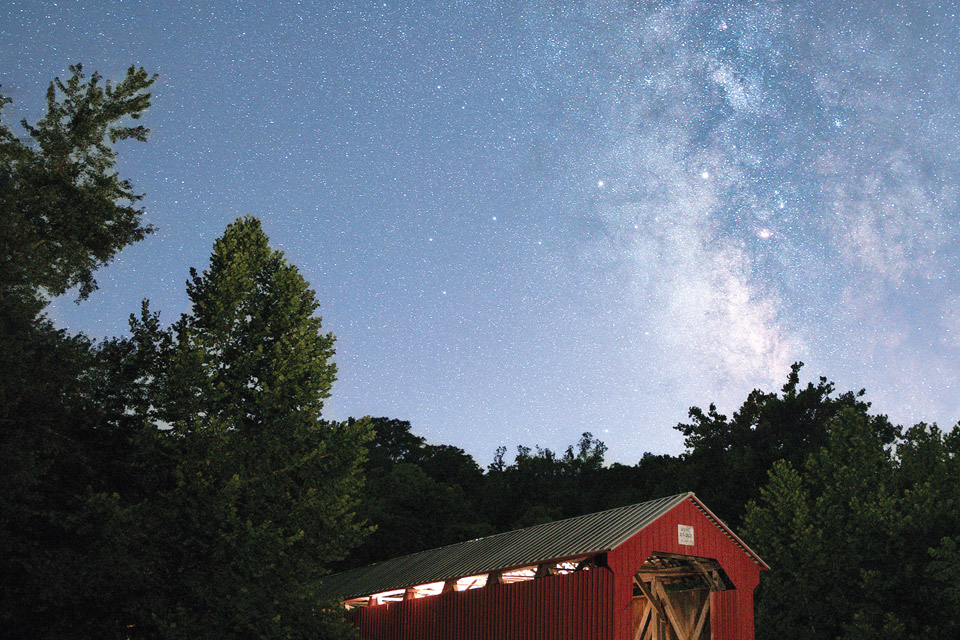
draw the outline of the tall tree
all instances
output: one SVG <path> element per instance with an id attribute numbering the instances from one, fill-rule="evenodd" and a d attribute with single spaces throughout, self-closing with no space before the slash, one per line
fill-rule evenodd
<path id="1" fill-rule="evenodd" d="M 770 483 L 761 492 L 763 506 L 749 506 L 744 534 L 776 571 L 765 577 L 758 593 L 759 609 L 758 614 L 759 634 L 785 638 L 835 638 L 841 636 L 855 609 L 854 589 L 860 589 L 861 572 L 876 565 L 882 550 L 876 547 L 884 538 L 882 528 L 885 520 L 894 514 L 889 483 L 892 465 L 889 453 L 871 430 L 865 414 L 846 408 L 830 425 L 830 434 L 825 445 L 809 456 L 801 476 L 788 461 L 779 462 L 771 473 Z"/>
<path id="2" fill-rule="evenodd" d="M 47 91 L 47 113 L 35 123 L 21 122 L 27 138 L 20 140 L 6 123 L 0 122 L 0 455 L 0 544 L 5 549 L 0 564 L 0 625 L 10 637 L 110 636 L 117 627 L 118 601 L 128 595 L 131 556 L 123 552 L 123 511 L 114 499 L 112 461 L 128 453 L 128 436 L 108 427 L 97 398 L 103 364 L 88 339 L 58 330 L 41 313 L 49 298 L 77 286 L 82 300 L 95 288 L 94 272 L 125 246 L 148 234 L 132 183 L 116 175 L 114 143 L 127 139 L 146 140 L 147 129 L 129 125 L 127 119 L 139 119 L 150 104 L 149 88 L 154 80 L 142 69 L 130 68 L 122 82 L 102 84 L 98 73 L 87 79 L 77 64 L 66 81 L 55 79 Z M 10 101 L 0 95 L 0 110 Z"/>
<path id="3" fill-rule="evenodd" d="M 202 273 L 192 272 L 187 291 L 193 307 L 173 326 L 170 340 L 157 339 L 148 317 L 136 324 L 135 339 L 161 349 L 152 377 L 158 420 L 170 426 L 162 435 L 175 457 L 174 482 L 158 499 L 158 538 L 168 555 L 163 561 L 163 597 L 153 613 L 162 637 L 211 637 L 227 633 L 236 637 L 279 638 L 322 637 L 331 633 L 325 617 L 319 615 L 314 589 L 325 567 L 342 557 L 359 539 L 364 529 L 353 515 L 366 442 L 371 434 L 367 421 L 332 423 L 321 420 L 321 411 L 335 377 L 332 334 L 322 332 L 315 295 L 301 275 L 278 251 L 272 250 L 258 220 L 249 217 L 236 220 L 215 243 L 209 267 Z"/>

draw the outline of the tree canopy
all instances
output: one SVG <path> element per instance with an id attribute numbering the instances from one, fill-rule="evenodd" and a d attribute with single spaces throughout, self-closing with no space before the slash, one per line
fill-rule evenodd
<path id="1" fill-rule="evenodd" d="M 114 172 L 115 154 L 112 144 L 126 139 L 145 140 L 147 129 L 126 122 L 140 117 L 150 104 L 151 76 L 132 66 L 118 85 L 104 84 L 96 73 L 87 80 L 78 64 L 67 80 L 54 79 L 47 92 L 47 112 L 37 123 L 20 122 L 27 139 L 22 141 L 6 123 L 0 120 L 0 372 L 0 541 L 5 549 L 0 566 L 0 623 L 11 637 L 62 637 L 66 635 L 112 635 L 121 601 L 136 592 L 129 579 L 136 561 L 124 532 L 129 523 L 113 492 L 130 451 L 130 435 L 117 430 L 104 382 L 111 378 L 109 366 L 89 339 L 59 330 L 41 313 L 49 298 L 76 286 L 82 299 L 95 288 L 94 272 L 126 246 L 148 234 L 133 186 Z M 0 110 L 11 101 L 0 95 Z"/>
<path id="2" fill-rule="evenodd" d="M 192 309 L 168 328 L 145 302 L 139 316 L 131 318 L 131 336 L 96 342 L 55 328 L 42 312 L 49 298 L 74 288 L 83 302 L 97 285 L 93 274 L 125 246 L 149 234 L 134 186 L 115 172 L 115 142 L 146 139 L 147 129 L 126 123 L 141 117 L 150 103 L 151 75 L 132 67 L 116 86 L 94 74 L 88 80 L 78 64 L 67 80 L 54 80 L 47 94 L 47 113 L 35 124 L 21 123 L 29 141 L 21 142 L 5 124 L 0 129 L 0 412 L 0 621 L 8 637 L 194 638 L 199 637 L 353 638 L 353 632 L 313 592 L 321 574 L 360 540 L 366 529 L 354 515 L 369 427 L 367 421 L 328 422 L 320 414 L 335 378 L 332 335 L 322 330 L 316 298 L 298 270 L 270 247 L 258 220 L 249 217 L 234 222 L 216 243 L 209 267 L 187 282 Z"/>
<path id="3" fill-rule="evenodd" d="M 169 515 L 156 524 L 165 575 L 163 591 L 167 604 L 151 614 L 164 637 L 211 636 L 226 628 L 243 637 L 318 637 L 328 622 L 319 614 L 314 589 L 325 568 L 341 558 L 361 538 L 364 528 L 354 515 L 365 445 L 371 434 L 367 421 L 332 423 L 321 419 L 321 409 L 335 378 L 332 335 L 322 331 L 315 295 L 297 269 L 271 248 L 258 220 L 247 216 L 232 223 L 214 245 L 209 267 L 201 273 L 192 270 L 187 289 L 192 308 L 164 335 L 153 325 L 148 311 L 133 325 L 133 341 L 157 349 L 150 359 L 159 366 L 149 372 L 155 419 L 168 427 L 159 432 L 159 448 L 174 460 L 170 470 L 171 484 L 155 497 L 158 510 Z"/>
<path id="4" fill-rule="evenodd" d="M 0 198 L 3 214 L 0 218 L 0 294 L 5 304 L 14 295 L 21 304 L 30 299 L 35 310 L 48 295 L 57 296 L 76 286 L 80 300 L 85 298 L 97 287 L 93 272 L 109 262 L 122 248 L 143 238 L 154 229 L 142 222 L 143 210 L 136 206 L 142 195 L 115 172 L 116 154 L 113 144 L 127 139 L 145 141 L 149 132 L 144 126 L 127 124 L 126 119 L 138 120 L 150 106 L 151 96 L 148 90 L 156 79 L 141 68 L 130 67 L 122 81 L 113 85 L 95 72 L 87 79 L 80 64 L 70 67 L 71 76 L 62 82 L 58 77 L 49 86 L 46 96 L 47 113 L 36 123 L 20 122 L 29 140 L 20 140 L 6 124 L 0 123 Z M 0 95 L 0 110 L 11 101 Z"/>
<path id="5" fill-rule="evenodd" d="M 830 422 L 845 409 L 851 409 L 865 416 L 870 428 L 883 444 L 890 444 L 896 436 L 896 430 L 883 415 L 869 415 L 870 404 L 863 400 L 864 390 L 836 393 L 835 384 L 824 377 L 801 386 L 800 373 L 804 363 L 794 363 L 779 394 L 753 390 L 731 418 L 721 414 L 712 403 L 706 412 L 698 407 L 690 408 L 690 422 L 675 427 L 685 436 L 686 451 L 681 457 L 690 488 L 734 525 L 739 525 L 748 501 L 757 497 L 773 464 L 781 459 L 800 466 L 808 455 L 827 441 Z"/>
<path id="6" fill-rule="evenodd" d="M 847 407 L 830 422 L 824 445 L 810 453 L 800 468 L 785 460 L 775 463 L 757 501 L 749 503 L 743 533 L 773 568 L 763 579 L 757 595 L 758 634 L 786 638 L 954 638 L 958 632 L 956 590 L 957 574 L 948 572 L 956 566 L 956 532 L 960 530 L 960 463 L 960 427 L 944 434 L 938 427 L 920 424 L 904 432 L 893 448 L 878 437 L 866 414 Z"/>

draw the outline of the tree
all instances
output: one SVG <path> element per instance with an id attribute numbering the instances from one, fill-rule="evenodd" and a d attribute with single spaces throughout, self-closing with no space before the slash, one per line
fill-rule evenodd
<path id="1" fill-rule="evenodd" d="M 828 440 L 823 447 L 809 456 L 802 477 L 788 461 L 778 462 L 770 476 L 770 482 L 761 492 L 761 503 L 748 506 L 744 535 L 775 570 L 765 580 L 758 593 L 758 634 L 788 638 L 834 638 L 840 636 L 856 608 L 854 592 L 863 596 L 860 573 L 875 566 L 883 550 L 876 548 L 884 539 L 883 526 L 893 514 L 889 482 L 892 465 L 889 453 L 871 431 L 866 415 L 847 408 L 831 423 Z"/>
<path id="2" fill-rule="evenodd" d="M 408 462 L 402 462 L 370 475 L 359 514 L 376 529 L 343 566 L 362 566 L 375 562 L 486 535 L 494 532 L 479 518 L 462 486 L 442 483 L 432 478 L 419 466 Z"/>
<path id="3" fill-rule="evenodd" d="M 171 453 L 173 482 L 157 496 L 154 542 L 162 546 L 162 572 L 157 581 L 159 596 L 145 625 L 155 624 L 161 637 L 327 637 L 333 632 L 313 593 L 324 567 L 338 560 L 360 539 L 364 529 L 354 516 L 365 443 L 371 435 L 367 421 L 333 423 L 321 420 L 321 410 L 335 377 L 332 334 L 322 332 L 315 295 L 296 268 L 270 247 L 258 220 L 249 217 L 236 220 L 215 243 L 209 267 L 202 274 L 192 270 L 187 292 L 193 306 L 163 338 L 147 311 L 134 325 L 134 340 L 157 353 L 146 359 L 156 363 L 148 375 L 157 421 L 170 427 L 161 433 L 162 447 Z"/>
<path id="4" fill-rule="evenodd" d="M 921 424 L 907 431 L 892 448 L 879 437 L 868 415 L 848 407 L 829 423 L 827 441 L 808 457 L 800 473 L 788 460 L 776 463 L 758 500 L 748 505 L 743 534 L 774 569 L 762 576 L 757 595 L 757 636 L 785 638 L 956 638 L 960 602 L 956 599 L 956 572 L 955 533 L 960 527 L 960 474 L 956 447 L 960 429 L 945 435 L 936 428 Z"/>
<path id="5" fill-rule="evenodd" d="M 134 205 L 143 197 L 135 192 L 131 183 L 114 172 L 116 153 L 111 144 L 128 139 L 144 141 L 149 131 L 145 127 L 124 125 L 124 118 L 139 119 L 150 105 L 149 88 L 156 79 L 141 68 L 130 67 L 121 83 L 100 85 L 101 77 L 96 72 L 87 80 L 80 64 L 70 67 L 71 75 L 65 82 L 56 77 L 47 90 L 47 112 L 35 125 L 21 121 L 31 143 L 20 141 L 6 125 L 0 124 L 0 201 L 4 215 L 0 216 L 0 298 L 5 309 L 15 300 L 36 310 L 43 306 L 44 294 L 56 296 L 78 285 L 80 299 L 86 298 L 97 286 L 92 272 L 109 262 L 124 246 L 141 239 L 153 229 L 142 222 L 143 211 Z M 0 110 L 10 101 L 0 95 Z"/>
<path id="6" fill-rule="evenodd" d="M 386 470 L 396 464 L 404 462 L 415 462 L 419 457 L 422 450 L 427 444 L 425 438 L 412 434 L 410 421 L 379 417 L 374 417 L 370 421 L 375 434 L 368 447 L 368 470 Z"/>
<path id="7" fill-rule="evenodd" d="M 927 638 L 956 638 L 960 625 L 960 602 L 956 599 L 959 574 L 944 572 L 949 565 L 960 523 L 960 426 L 945 433 L 935 425 L 920 423 L 906 430 L 894 446 L 893 471 L 887 483 L 894 498 L 894 515 L 882 523 L 883 542 L 877 558 L 862 575 L 862 583 L 871 593 L 872 606 L 864 608 L 854 621 L 853 628 L 863 637 L 885 634 L 889 637 L 900 627 L 906 630 L 900 637 Z"/>
<path id="8" fill-rule="evenodd" d="M 0 433 L 0 542 L 5 550 L 0 565 L 0 624 L 9 637 L 105 636 L 119 633 L 115 617 L 123 599 L 131 597 L 135 558 L 126 551 L 127 514 L 114 497 L 116 488 L 126 484 L 115 476 L 117 460 L 128 456 L 130 438 L 104 417 L 101 401 L 106 363 L 88 339 L 58 330 L 41 313 L 49 298 L 78 285 L 81 300 L 95 288 L 94 271 L 127 245 L 147 235 L 132 185 L 113 171 L 116 155 L 111 145 L 125 139 L 146 140 L 146 128 L 126 125 L 127 118 L 139 119 L 150 104 L 149 88 L 154 80 L 144 70 L 131 67 L 119 85 L 101 84 L 98 73 L 86 80 L 78 64 L 65 82 L 55 78 L 47 93 L 47 113 L 36 123 L 21 122 L 28 139 L 22 142 L 5 123 L 0 122 Z M 0 111 L 10 101 L 0 95 Z"/>
<path id="9" fill-rule="evenodd" d="M 448 445 L 429 445 L 423 437 L 413 434 L 408 421 L 379 417 L 370 420 L 375 435 L 368 446 L 369 454 L 365 470 L 367 481 L 358 511 L 363 520 L 373 526 L 373 533 L 338 567 L 345 569 L 485 535 L 492 531 L 475 509 L 474 499 L 482 480 L 482 472 L 472 457 L 461 449 Z"/>
<path id="10" fill-rule="evenodd" d="M 403 463 L 413 464 L 425 472 L 427 476 L 440 483 L 452 486 L 458 485 L 469 493 L 475 491 L 482 479 L 482 471 L 473 458 L 463 450 L 454 446 L 441 444 L 437 445 L 427 443 L 426 439 L 412 433 L 410 421 L 381 417 L 369 419 L 375 434 L 368 447 L 368 461 L 366 468 L 369 474 L 386 473 L 396 465 Z"/>
<path id="11" fill-rule="evenodd" d="M 427 444 L 419 451 L 416 463 L 429 477 L 436 481 L 449 486 L 460 486 L 467 495 L 474 496 L 481 488 L 483 477 L 482 470 L 473 458 L 462 449 L 456 446 L 441 444 L 437 445 Z"/>
<path id="12" fill-rule="evenodd" d="M 603 508 L 611 508 L 640 502 L 680 493 L 691 489 L 686 470 L 679 457 L 666 454 L 653 454 L 647 451 L 635 465 L 626 465 L 614 463 L 603 472 Z"/>
<path id="13" fill-rule="evenodd" d="M 41 314 L 49 299 L 76 287 L 79 303 L 96 288 L 94 273 L 125 246 L 148 235 L 133 185 L 115 173 L 115 142 L 146 139 L 147 129 L 124 122 L 140 118 L 149 105 L 152 77 L 133 67 L 118 85 L 85 76 L 77 64 L 66 81 L 54 80 L 47 94 L 47 112 L 35 125 L 22 121 L 26 143 L 0 123 L 0 397 L 0 622 L 7 637 L 58 638 L 67 636 L 116 638 L 239 637 L 355 637 L 312 593 L 325 564 L 342 557 L 362 528 L 352 514 L 368 428 L 363 421 L 339 424 L 322 421 L 321 410 L 334 378 L 332 335 L 321 333 L 314 296 L 298 272 L 269 247 L 256 220 L 238 220 L 219 242 L 209 269 L 187 285 L 194 307 L 173 329 L 164 329 L 146 304 L 130 338 L 99 343 L 58 330 Z"/>
<path id="14" fill-rule="evenodd" d="M 870 404 L 862 400 L 864 391 L 835 394 L 835 384 L 820 376 L 816 384 L 809 381 L 805 387 L 800 384 L 800 373 L 803 363 L 793 365 L 780 394 L 754 390 L 731 418 L 719 413 L 712 403 L 706 412 L 698 407 L 690 408 L 690 422 L 676 427 L 685 437 L 686 452 L 680 458 L 691 488 L 735 528 L 739 525 L 747 501 L 757 498 L 769 471 L 777 460 L 787 460 L 795 467 L 801 467 L 809 454 L 819 449 L 826 442 L 829 423 L 845 409 L 851 409 L 868 417 L 870 427 L 884 444 L 891 444 L 897 431 L 884 416 L 868 415 Z"/>
<path id="15" fill-rule="evenodd" d="M 505 448 L 499 448 L 493 462 L 488 468 L 482 492 L 482 509 L 487 519 L 499 532 L 597 511 L 605 501 L 607 492 L 604 488 L 604 480 L 607 476 L 603 464 L 606 445 L 586 431 L 576 445 L 569 445 L 561 456 L 548 448 L 519 446 L 512 465 L 504 461 Z"/>

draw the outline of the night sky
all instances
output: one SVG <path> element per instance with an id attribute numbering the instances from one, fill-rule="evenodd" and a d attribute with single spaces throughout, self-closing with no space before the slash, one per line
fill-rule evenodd
<path id="1" fill-rule="evenodd" d="M 923 419 L 951 427 L 960 416 L 960 106 L 960 19 L 952 2 L 582 2 L 435 3 L 42 1 L 0 2 L 0 83 L 14 104 L 5 110 L 7 123 L 40 117 L 46 84 L 73 62 L 117 79 L 131 63 L 160 74 L 145 124 L 153 130 L 147 144 L 123 144 L 120 171 L 145 193 L 147 220 L 159 229 L 98 274 L 100 290 L 78 307 L 69 296 L 52 304 L 50 315 L 62 326 L 96 337 L 120 335 L 143 297 L 170 323 L 187 308 L 184 283 L 190 266 L 205 267 L 215 238 L 239 215 L 258 215 L 275 246 L 300 268 L 317 292 L 326 329 L 336 334 L 339 378 L 324 414 L 330 418 L 371 415 L 406 419 L 431 442 L 459 445 L 486 463 L 500 444 L 564 447 L 589 430 L 610 446 L 609 459 L 633 464 L 644 452 L 678 453 L 683 446 L 675 426 L 693 404 L 732 411 L 752 388 L 779 389 L 793 361 L 804 360 L 805 380 L 825 374 L 843 390 L 865 387 L 875 409 L 906 425 Z"/>

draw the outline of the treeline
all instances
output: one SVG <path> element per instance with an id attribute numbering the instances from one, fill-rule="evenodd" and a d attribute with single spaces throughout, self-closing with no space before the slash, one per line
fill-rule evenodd
<path id="1" fill-rule="evenodd" d="M 694 408 L 680 429 L 687 445 L 680 456 L 646 454 L 634 465 L 605 463 L 606 446 L 588 433 L 562 452 L 538 448 L 500 449 L 485 470 L 460 448 L 426 442 L 404 421 L 385 418 L 329 422 L 321 413 L 335 378 L 334 337 L 322 329 L 316 298 L 296 268 L 270 246 L 256 218 L 240 218 L 215 242 L 209 264 L 186 282 L 191 309 L 169 325 L 146 302 L 130 321 L 130 336 L 98 342 L 57 329 L 43 313 L 51 298 L 74 290 L 82 303 L 96 287 L 95 273 L 124 247 L 149 235 L 136 190 L 115 172 L 115 142 L 145 140 L 149 131 L 135 123 L 149 106 L 152 77 L 135 67 L 116 85 L 74 67 L 68 79 L 51 84 L 43 119 L 23 124 L 24 140 L 0 123 L 0 549 L 0 627 L 9 638 L 351 638 L 331 603 L 317 602 L 314 589 L 325 573 L 448 543 L 693 490 L 771 564 L 757 593 L 759 638 L 954 638 L 960 636 L 960 432 L 922 424 L 905 430 L 872 413 L 861 392 L 838 392 L 826 378 L 803 384 L 799 362 L 778 392 L 753 391 L 733 415 Z"/>
<path id="2" fill-rule="evenodd" d="M 779 392 L 753 391 L 730 418 L 713 407 L 691 409 L 688 422 L 675 427 L 685 435 L 685 452 L 678 456 L 645 454 L 636 465 L 604 464 L 605 445 L 588 433 L 561 453 L 520 445 L 509 462 L 502 447 L 485 470 L 460 448 L 431 444 L 412 433 L 410 423 L 384 418 L 372 419 L 375 433 L 366 465 L 367 482 L 359 514 L 376 529 L 338 568 L 347 568 L 458 541 L 693 490 L 771 565 L 757 591 L 757 638 L 957 638 L 960 630 L 960 427 L 945 433 L 934 425 L 920 424 L 905 430 L 891 424 L 885 416 L 871 413 L 863 391 L 839 393 L 827 378 L 801 384 L 801 363 L 796 363 Z"/>
<path id="3" fill-rule="evenodd" d="M 741 529 L 749 502 L 759 498 L 775 462 L 782 461 L 801 468 L 809 455 L 828 444 L 831 425 L 846 411 L 865 416 L 872 434 L 886 448 L 896 441 L 899 432 L 884 416 L 872 416 L 861 392 L 837 393 L 834 384 L 824 378 L 802 385 L 800 379 L 802 363 L 794 364 L 782 389 L 774 394 L 754 390 L 731 418 L 720 414 L 712 404 L 707 411 L 692 407 L 688 422 L 674 427 L 685 435 L 685 452 L 678 456 L 647 453 L 634 465 L 605 463 L 606 445 L 587 431 L 576 443 L 557 453 L 548 448 L 520 446 L 509 456 L 506 446 L 496 450 L 493 461 L 484 469 L 462 449 L 429 443 L 413 432 L 410 422 L 387 418 L 373 418 L 374 438 L 368 445 L 367 482 L 359 508 L 363 518 L 377 528 L 340 566 L 355 566 L 472 537 L 524 527 L 693 490 L 734 529 Z"/>

